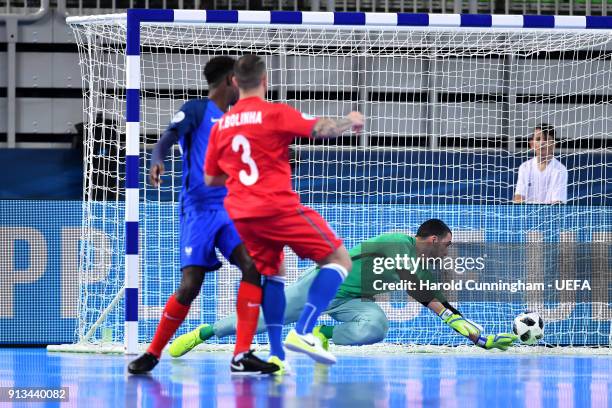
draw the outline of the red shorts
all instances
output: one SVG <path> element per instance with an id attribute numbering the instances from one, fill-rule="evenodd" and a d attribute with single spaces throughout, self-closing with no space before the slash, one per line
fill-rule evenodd
<path id="1" fill-rule="evenodd" d="M 276 275 L 283 260 L 283 250 L 286 245 L 292 248 L 295 253 L 301 258 L 307 258 L 318 262 L 330 255 L 342 245 L 342 241 L 327 224 L 325 220 L 315 211 L 305 206 L 299 206 L 292 212 L 286 212 L 276 216 L 261 218 L 248 218 L 234 220 L 234 224 L 249 253 L 253 259 L 258 270 L 262 275 L 271 276 Z"/>

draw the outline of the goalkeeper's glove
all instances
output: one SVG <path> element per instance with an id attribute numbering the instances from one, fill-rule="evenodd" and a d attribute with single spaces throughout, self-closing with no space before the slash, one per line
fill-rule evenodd
<path id="1" fill-rule="evenodd" d="M 518 340 L 518 336 L 511 333 L 501 333 L 496 335 L 480 336 L 476 344 L 488 350 L 495 348 L 505 351 L 511 346 L 512 346 L 514 342 Z"/>
<path id="2" fill-rule="evenodd" d="M 445 308 L 438 316 L 448 325 L 458 333 L 466 337 L 479 337 L 482 330 L 482 328 L 478 326 L 474 323 L 466 319 L 459 314 L 455 314 L 450 310 Z"/>
<path id="3" fill-rule="evenodd" d="M 482 335 L 482 327 L 458 314 L 455 314 L 451 311 L 445 308 L 438 316 L 448 325 L 460 334 L 471 339 L 478 346 L 488 350 L 495 348 L 506 351 L 518 338 L 516 335 L 508 333 L 503 333 L 496 335 Z"/>

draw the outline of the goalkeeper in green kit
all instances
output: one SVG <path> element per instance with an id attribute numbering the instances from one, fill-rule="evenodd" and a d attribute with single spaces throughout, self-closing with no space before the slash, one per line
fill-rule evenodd
<path id="1" fill-rule="evenodd" d="M 478 325 L 464 317 L 446 299 L 440 291 L 419 290 L 418 281 L 436 282 L 432 274 L 426 269 L 417 267 L 413 273 L 404 269 L 390 268 L 374 272 L 370 270 L 376 258 L 395 258 L 399 256 L 405 258 L 445 258 L 451 243 L 452 233 L 445 223 L 436 219 L 430 219 L 420 226 L 415 237 L 400 233 L 387 233 L 366 240 L 349 251 L 353 262 L 353 268 L 341 286 L 325 313 L 340 324 L 332 326 L 317 326 L 313 334 L 321 339 L 326 348 L 330 339 L 336 345 L 363 345 L 381 342 L 386 336 L 389 323 L 384 311 L 373 300 L 374 295 L 386 292 L 386 287 L 380 288 L 381 283 L 396 283 L 402 281 L 413 281 L 417 290 L 407 290 L 408 294 L 439 316 L 444 323 L 482 348 L 507 350 L 518 338 L 515 334 L 507 333 L 485 335 Z M 179 357 L 213 336 L 220 338 L 234 334 L 236 329 L 236 315 L 231 315 L 211 325 L 203 324 L 196 329 L 177 338 L 171 345 L 169 351 L 171 356 Z M 285 324 L 296 322 L 307 300 L 308 288 L 318 273 L 318 269 L 313 267 L 285 290 L 287 301 L 285 315 Z M 260 318 L 257 333 L 265 331 L 265 322 Z"/>

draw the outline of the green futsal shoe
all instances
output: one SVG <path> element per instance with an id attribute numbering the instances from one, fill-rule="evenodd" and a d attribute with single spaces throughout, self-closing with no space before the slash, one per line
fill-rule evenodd
<path id="1" fill-rule="evenodd" d="M 321 331 L 321 326 L 316 326 L 313 330 L 313 335 L 321 340 L 321 346 L 322 346 L 324 350 L 328 351 L 329 349 L 329 340 Z"/>
<path id="2" fill-rule="evenodd" d="M 268 363 L 276 364 L 279 368 L 280 369 L 272 374 L 279 376 L 288 375 L 293 375 L 293 372 L 291 367 L 287 361 L 279 360 L 281 359 L 277 356 L 272 355 L 268 359 Z"/>
<path id="3" fill-rule="evenodd" d="M 173 358 L 181 357 L 209 338 L 213 336 L 214 332 L 209 324 L 202 324 L 195 329 L 176 338 L 169 348 L 169 353 Z"/>

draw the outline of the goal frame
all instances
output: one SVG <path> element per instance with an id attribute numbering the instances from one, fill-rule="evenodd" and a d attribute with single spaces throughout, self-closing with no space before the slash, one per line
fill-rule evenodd
<path id="1" fill-rule="evenodd" d="M 353 29 L 399 29 L 403 30 L 426 29 L 514 30 L 612 30 L 612 16 L 565 16 L 529 15 L 461 14 L 391 13 L 348 12 L 257 11 L 227 10 L 128 9 L 127 13 L 67 18 L 67 24 L 84 24 L 102 22 L 123 22 L 126 27 L 125 67 L 126 71 L 126 111 L 125 200 L 124 232 L 125 236 L 125 267 L 124 288 L 107 307 L 90 332 L 99 324 L 110 308 L 114 308 L 122 295 L 125 299 L 125 327 L 124 350 L 126 354 L 138 354 L 138 314 L 140 256 L 139 251 L 139 209 L 140 193 L 139 189 L 140 129 L 140 77 L 141 73 L 140 54 L 140 43 L 141 25 L 149 23 L 174 24 L 200 24 L 290 27 L 318 27 L 341 26 Z"/>

